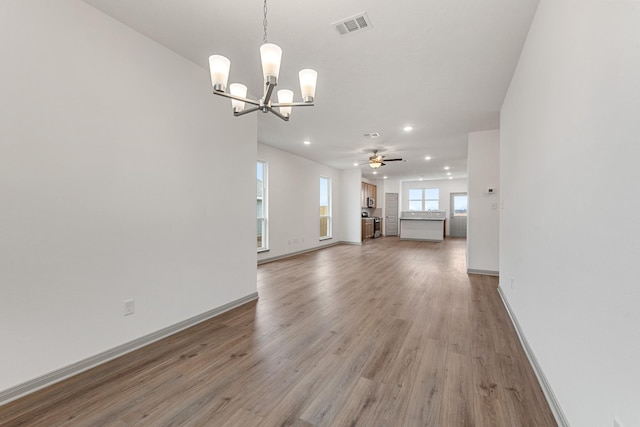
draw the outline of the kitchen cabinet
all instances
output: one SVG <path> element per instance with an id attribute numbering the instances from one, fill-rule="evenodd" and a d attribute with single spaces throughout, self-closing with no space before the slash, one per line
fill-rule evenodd
<path id="1" fill-rule="evenodd" d="M 366 218 L 362 219 L 362 240 L 369 238 L 373 238 L 374 236 L 374 219 L 372 218 Z"/>
<path id="2" fill-rule="evenodd" d="M 364 182 L 362 182 L 361 195 L 361 207 L 368 208 L 367 203 L 368 198 L 372 198 L 374 201 L 374 205 L 372 208 L 377 208 L 377 186 L 375 185 Z"/>

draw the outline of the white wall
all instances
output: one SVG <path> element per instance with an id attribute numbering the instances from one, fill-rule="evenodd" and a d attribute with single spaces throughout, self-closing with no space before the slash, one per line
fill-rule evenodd
<path id="1" fill-rule="evenodd" d="M 467 235 L 467 266 L 468 270 L 494 273 L 499 271 L 499 192 L 500 134 L 499 130 L 491 130 L 470 133 L 468 141 L 468 212 Z M 494 188 L 494 193 L 488 193 L 488 187 Z"/>
<path id="2" fill-rule="evenodd" d="M 446 211 L 448 220 L 450 216 L 450 193 L 467 192 L 467 179 L 454 179 L 450 180 L 446 180 L 401 181 L 401 186 L 400 199 L 399 204 L 401 212 L 409 210 L 408 191 L 415 188 L 440 188 L 439 210 Z M 450 235 L 450 221 L 446 220 L 446 235 Z"/>
<path id="3" fill-rule="evenodd" d="M 255 239 L 255 190 L 256 118 L 233 120 L 228 103 L 212 97 L 207 72 L 77 0 L 3 0 L 1 5 L 0 78 L 0 318 L 0 391 L 7 389 L 256 292 Z M 123 317 L 123 300 L 135 298 L 135 315 Z"/>
<path id="4" fill-rule="evenodd" d="M 640 3 L 628 1 L 596 1 L 542 0 L 540 4 L 501 112 L 501 199 L 503 203 L 500 232 L 500 285 L 569 423 L 577 427 L 612 426 L 615 415 L 625 427 L 640 426 L 640 338 L 640 288 L 638 281 L 640 186 L 640 143 Z"/>
<path id="5" fill-rule="evenodd" d="M 268 162 L 268 205 L 269 251 L 258 253 L 258 260 L 274 258 L 323 246 L 340 241 L 341 221 L 341 174 L 338 170 L 264 144 L 258 144 L 258 159 Z M 320 176 L 332 179 L 332 197 L 333 239 L 319 240 L 319 180 Z"/>
<path id="6" fill-rule="evenodd" d="M 389 179 L 384 181 L 384 189 L 385 193 L 400 193 L 400 185 L 401 185 L 399 180 L 393 180 Z"/>
<path id="7" fill-rule="evenodd" d="M 341 241 L 351 243 L 361 243 L 362 232 L 361 225 L 361 182 L 361 169 L 357 168 L 350 168 L 341 171 L 341 204 L 342 208 L 341 217 L 342 230 L 341 231 Z"/>

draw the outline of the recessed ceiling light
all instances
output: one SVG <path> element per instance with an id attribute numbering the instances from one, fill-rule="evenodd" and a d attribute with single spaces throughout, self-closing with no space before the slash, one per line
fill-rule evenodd
<path id="1" fill-rule="evenodd" d="M 444 166 L 444 170 L 448 170 L 451 168 L 448 166 Z"/>
<path id="2" fill-rule="evenodd" d="M 424 178 L 419 178 L 419 181 L 422 181 L 423 179 Z"/>
<path id="3" fill-rule="evenodd" d="M 377 173 L 377 171 L 373 171 L 373 174 L 376 175 Z"/>
<path id="4" fill-rule="evenodd" d="M 354 161 L 353 166 L 359 166 L 359 165 L 356 161 L 355 163 Z"/>
<path id="5" fill-rule="evenodd" d="M 310 145 L 311 143 L 311 141 L 307 140 L 305 140 L 304 143 L 306 145 Z"/>
<path id="6" fill-rule="evenodd" d="M 383 179 L 388 179 L 388 177 L 387 176 L 383 176 Z"/>
<path id="7" fill-rule="evenodd" d="M 450 179 L 450 180 L 454 178 L 450 176 L 448 179 Z"/>
<path id="8" fill-rule="evenodd" d="M 402 129 L 406 132 L 409 132 L 413 130 L 413 127 L 408 125 L 409 126 L 406 126 Z"/>
<path id="9" fill-rule="evenodd" d="M 426 155 L 425 160 L 431 160 L 431 156 L 427 156 Z"/>
<path id="10" fill-rule="evenodd" d="M 447 172 L 447 175 L 450 176 L 451 174 L 451 172 Z"/>

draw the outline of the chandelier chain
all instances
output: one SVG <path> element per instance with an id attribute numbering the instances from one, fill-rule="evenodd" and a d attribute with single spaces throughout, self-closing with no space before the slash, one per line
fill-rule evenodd
<path id="1" fill-rule="evenodd" d="M 267 0 L 264 0 L 263 13 L 264 13 L 263 24 L 264 31 L 263 38 L 263 43 L 267 44 L 266 43 L 268 42 L 267 35 Z"/>

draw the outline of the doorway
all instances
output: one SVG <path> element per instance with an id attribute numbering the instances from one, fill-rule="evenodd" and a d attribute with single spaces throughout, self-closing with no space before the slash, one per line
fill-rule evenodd
<path id="1" fill-rule="evenodd" d="M 451 193 L 450 214 L 451 223 L 450 226 L 450 237 L 466 237 L 467 235 L 468 198 L 467 192 L 463 193 Z"/>

